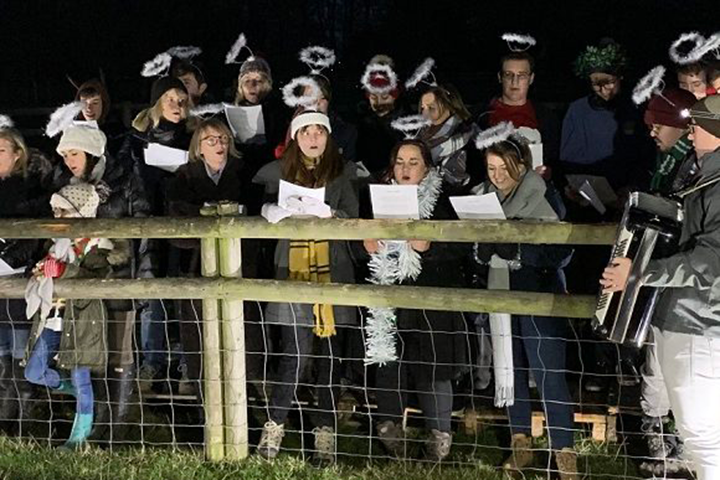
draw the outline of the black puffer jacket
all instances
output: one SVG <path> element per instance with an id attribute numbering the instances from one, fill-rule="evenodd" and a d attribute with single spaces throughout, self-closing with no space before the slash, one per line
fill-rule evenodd
<path id="1" fill-rule="evenodd" d="M 141 182 L 149 203 L 151 215 L 158 216 L 164 215 L 166 208 L 166 200 L 165 196 L 168 179 L 172 177 L 172 173 L 153 166 L 145 165 L 144 150 L 149 143 L 157 143 L 165 146 L 184 150 L 188 149 L 191 136 L 185 121 L 175 124 L 162 119 L 158 125 L 143 132 L 135 129 L 128 133 L 118 154 L 118 158 L 123 167 L 135 171 Z"/>

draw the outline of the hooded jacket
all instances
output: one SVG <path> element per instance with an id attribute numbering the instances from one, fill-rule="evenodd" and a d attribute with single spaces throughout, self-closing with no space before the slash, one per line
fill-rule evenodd
<path id="1" fill-rule="evenodd" d="M 642 283 L 648 287 L 665 288 L 655 311 L 654 324 L 663 331 L 708 336 L 720 339 L 720 183 L 716 183 L 685 197 L 683 205 L 685 215 L 678 253 L 667 258 L 650 261 Z M 720 149 L 701 157 L 700 182 L 720 172 Z"/>

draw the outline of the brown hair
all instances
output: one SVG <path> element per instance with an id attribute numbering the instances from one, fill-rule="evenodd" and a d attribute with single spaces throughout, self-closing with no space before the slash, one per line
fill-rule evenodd
<path id="1" fill-rule="evenodd" d="M 443 110 L 449 111 L 451 115 L 456 115 L 463 121 L 467 120 L 472 116 L 466 107 L 458 90 L 452 84 L 447 84 L 443 86 L 435 86 L 428 89 L 421 95 L 418 105 L 418 110 L 421 110 L 422 102 L 422 97 L 428 94 L 433 94 L 437 102 Z"/>
<path id="2" fill-rule="evenodd" d="M 200 150 L 200 146 L 203 136 L 208 130 L 213 129 L 228 137 L 229 141 L 228 146 L 228 155 L 232 157 L 240 157 L 235 147 L 232 134 L 230 130 L 224 122 L 217 118 L 211 118 L 201 121 L 194 132 L 189 145 L 189 157 L 191 161 L 203 161 Z"/>
<path id="3" fill-rule="evenodd" d="M 311 171 L 306 168 L 303 161 L 303 154 L 299 146 L 298 142 L 294 139 L 289 143 L 284 153 L 281 161 L 283 178 L 287 181 L 300 184 L 306 187 L 315 188 L 322 187 L 341 175 L 343 171 L 345 162 L 332 138 L 328 132 L 326 147 L 316 168 Z M 300 129 L 299 133 L 310 126 L 309 125 Z"/>
<path id="4" fill-rule="evenodd" d="M 432 156 L 430 149 L 424 141 L 417 139 L 405 139 L 396 143 L 391 152 L 389 165 L 382 177 L 383 183 L 388 183 L 392 180 L 394 172 L 393 171 L 400 149 L 405 146 L 414 146 L 418 148 L 424 163 L 428 170 L 434 167 Z"/>
<path id="5" fill-rule="evenodd" d="M 521 139 L 511 137 L 506 140 L 494 144 L 487 148 L 485 152 L 485 162 L 487 168 L 487 156 L 492 154 L 504 160 L 508 173 L 511 178 L 517 182 L 521 179 L 523 173 L 531 169 L 531 152 L 526 142 Z"/>
<path id="6" fill-rule="evenodd" d="M 703 63 L 699 62 L 695 62 L 693 63 L 677 66 L 676 71 L 677 74 L 698 76 L 701 74 L 706 72 L 706 67 Z"/>
<path id="7" fill-rule="evenodd" d="M 272 79 L 265 73 L 261 71 L 253 70 L 253 72 L 258 73 L 262 78 L 264 82 L 263 83 L 262 95 L 260 97 L 260 103 L 272 90 L 273 86 Z M 240 77 L 238 76 L 234 83 L 236 92 L 234 104 L 238 105 L 245 100 L 244 95 L 242 92 Z"/>
<path id="8" fill-rule="evenodd" d="M 19 153 L 19 157 L 16 162 L 10 175 L 22 174 L 24 177 L 27 173 L 27 167 L 29 155 L 27 146 L 20 132 L 14 128 L 9 128 L 7 129 L 0 129 L 0 139 L 5 139 L 12 145 L 14 152 Z"/>
<path id="9" fill-rule="evenodd" d="M 77 101 L 82 100 L 83 97 L 86 98 L 97 96 L 101 97 L 102 105 L 102 111 L 99 119 L 98 120 L 98 124 L 102 124 L 105 120 L 110 110 L 110 97 L 106 87 L 102 81 L 98 79 L 92 79 L 85 82 L 78 88 L 75 99 Z"/>
<path id="10" fill-rule="evenodd" d="M 504 66 L 505 61 L 528 61 L 530 69 L 530 73 L 533 73 L 535 69 L 535 62 L 534 58 L 530 53 L 526 52 L 509 52 L 501 57 L 500 62 L 500 73 L 502 73 Z"/>

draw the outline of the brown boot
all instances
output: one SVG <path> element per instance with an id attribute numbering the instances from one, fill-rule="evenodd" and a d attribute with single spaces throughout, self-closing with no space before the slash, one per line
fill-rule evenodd
<path id="1" fill-rule="evenodd" d="M 511 449 L 512 451 L 509 457 L 503 462 L 502 467 L 504 471 L 508 474 L 516 473 L 522 469 L 532 464 L 533 460 L 533 453 L 531 449 L 531 438 L 524 434 L 516 434 L 512 436 L 511 445 Z"/>
<path id="2" fill-rule="evenodd" d="M 575 452 L 572 448 L 563 448 L 562 450 L 554 452 L 560 480 L 578 480 L 579 478 L 577 467 L 577 456 Z"/>

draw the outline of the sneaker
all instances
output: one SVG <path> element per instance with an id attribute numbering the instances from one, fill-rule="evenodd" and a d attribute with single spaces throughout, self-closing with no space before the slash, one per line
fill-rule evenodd
<path id="1" fill-rule="evenodd" d="M 335 433 L 332 427 L 325 426 L 313 429 L 315 452 L 313 458 L 316 464 L 323 466 L 335 463 L 336 456 Z"/>
<path id="2" fill-rule="evenodd" d="M 449 455 L 452 443 L 452 435 L 448 432 L 442 432 L 432 428 L 431 433 L 425 446 L 425 459 L 435 462 L 439 462 L 446 458 Z"/>
<path id="3" fill-rule="evenodd" d="M 400 457 L 404 456 L 404 431 L 396 423 L 391 420 L 388 420 L 377 425 L 377 435 L 384 448 L 391 454 L 397 457 Z"/>
<path id="4" fill-rule="evenodd" d="M 511 455 L 503 462 L 502 467 L 507 474 L 515 473 L 529 466 L 533 463 L 534 456 L 532 450 L 532 440 L 526 435 L 521 433 L 513 435 L 511 442 Z"/>
<path id="5" fill-rule="evenodd" d="M 260 455 L 267 459 L 273 459 L 278 455 L 283 438 L 285 434 L 284 429 L 284 424 L 278 424 L 271 420 L 265 423 L 259 444 L 258 445 L 257 450 Z"/>

